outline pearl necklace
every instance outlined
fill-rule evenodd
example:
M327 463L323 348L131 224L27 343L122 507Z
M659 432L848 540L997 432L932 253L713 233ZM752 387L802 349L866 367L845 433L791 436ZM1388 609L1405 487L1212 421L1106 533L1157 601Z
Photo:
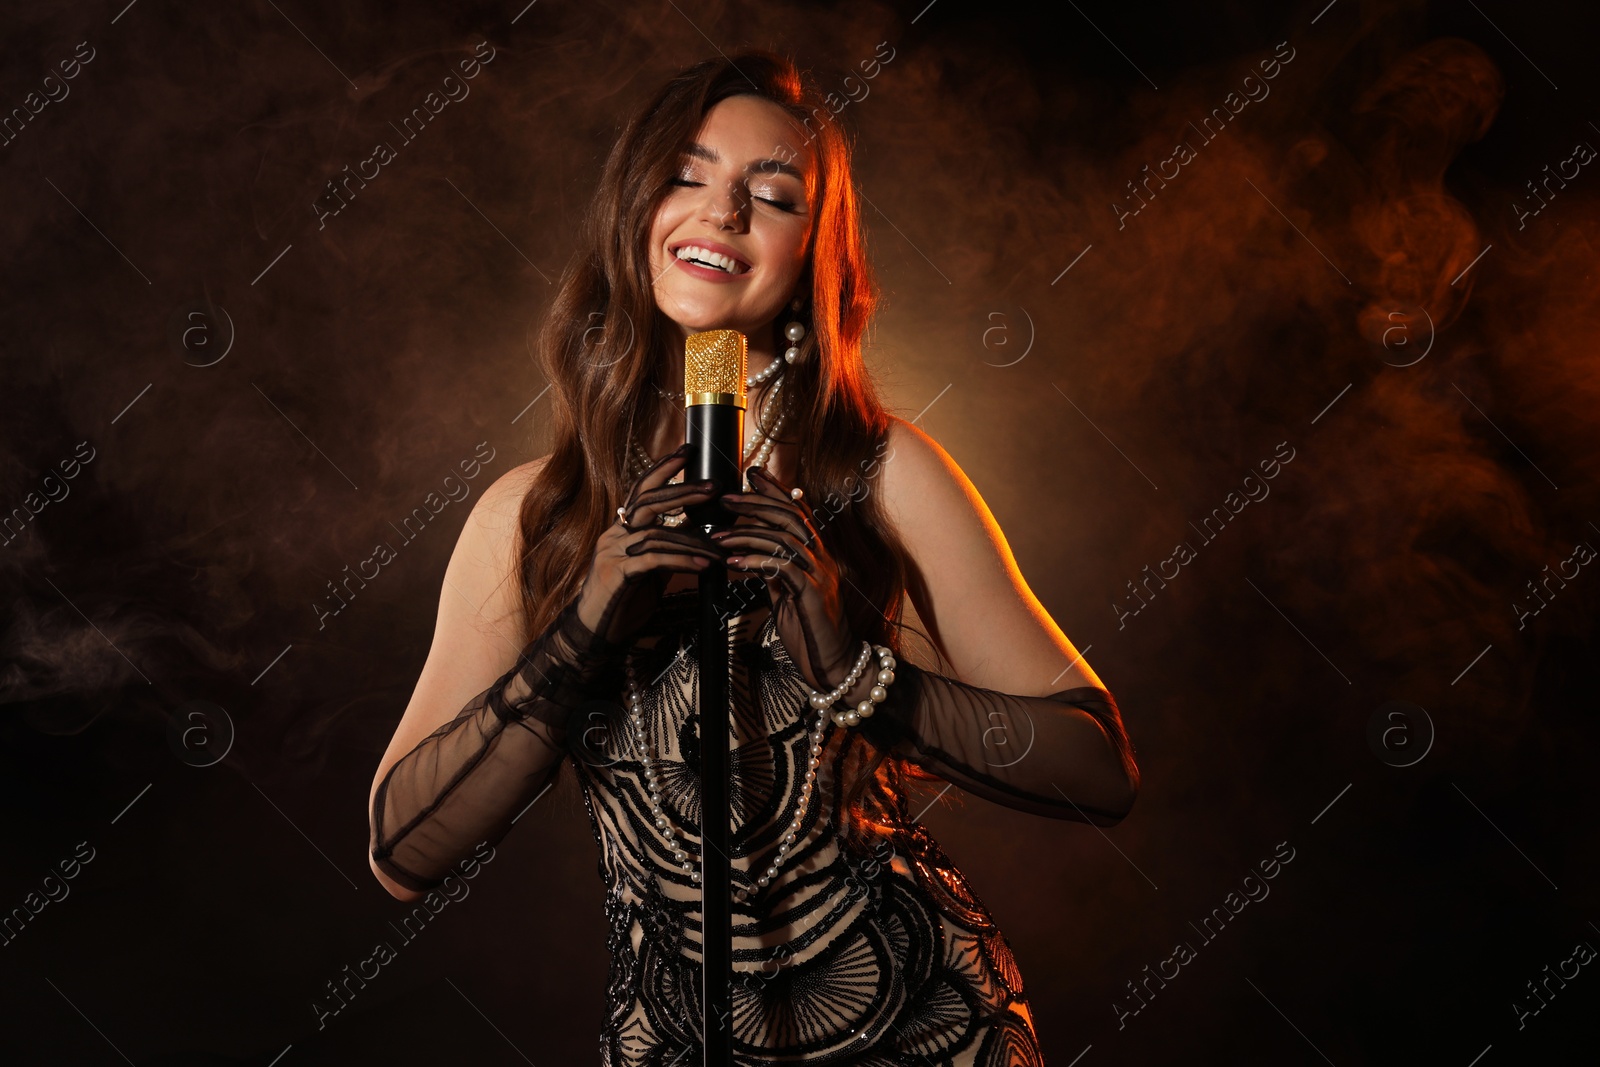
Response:
M662 808L658 778L645 736L641 693L636 678L633 654L631 650L625 661L628 712L633 731L634 748L642 764L654 826L665 834L672 858L697 886L701 882L701 873L689 859L678 838L671 821ZM793 846L802 829L817 776L827 725L832 715L826 706L819 711L816 727L810 733L808 767L804 776L797 812L779 844L770 864L755 880L763 889L776 877L785 855ZM733 890L734 899L742 903L750 900L751 892L736 886ZM708 740L702 735L702 744Z
M828 721L842 728L854 727L861 719L872 716L875 704L886 699L888 686L894 682L895 657L889 647L864 644L862 654L840 686L826 694L813 690L809 702L818 715L817 724L810 734L808 766L804 776L796 814L781 840L770 863L755 880L762 889L776 878L785 857L801 832L817 777ZM697 885L701 883L701 873L689 859L661 802L658 777L646 739L641 694L634 667L634 652L630 649L624 664L627 683L626 697L634 749L642 765L653 823L666 837L673 860ZM852 688L864 672L874 653L879 657L876 684L870 696L855 708L841 712L832 711L833 704ZM751 894L739 886L733 889L734 899L742 903L750 899Z

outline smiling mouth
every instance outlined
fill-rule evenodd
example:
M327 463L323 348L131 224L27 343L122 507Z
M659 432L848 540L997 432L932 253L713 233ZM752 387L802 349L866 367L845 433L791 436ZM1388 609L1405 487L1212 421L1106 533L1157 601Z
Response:
M737 260L694 244L687 244L677 249L674 253L677 259L709 269L717 270L727 274L734 275L746 272L749 268Z

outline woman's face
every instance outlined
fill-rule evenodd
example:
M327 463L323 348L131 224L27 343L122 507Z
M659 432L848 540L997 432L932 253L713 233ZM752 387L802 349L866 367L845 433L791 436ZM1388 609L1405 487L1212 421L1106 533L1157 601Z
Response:
M671 189L656 213L650 236L650 261L656 304L663 314L687 334L714 329L736 329L762 347L771 341L770 326L792 296L805 263L812 229L816 181L814 159L802 128L780 107L759 97L735 95L710 109L694 143L682 158Z

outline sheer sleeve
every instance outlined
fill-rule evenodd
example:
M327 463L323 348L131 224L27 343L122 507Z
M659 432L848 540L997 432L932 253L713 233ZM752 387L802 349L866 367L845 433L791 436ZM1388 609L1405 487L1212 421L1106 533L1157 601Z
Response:
M1017 696L971 685L932 672L900 659L887 698L862 725L878 745L980 797L1026 812L1105 825L1116 824L1130 811L1138 786L1138 771L1116 702L1107 690L1093 686L1072 688L1041 697Z
M579 618L574 600L549 627L523 650L515 666L392 766L374 793L370 821L370 852L377 867L397 883L420 892L440 885L452 867L482 842L497 843L509 830L512 822L555 778L566 747L569 716L587 700L620 690L620 658L626 646L597 637Z

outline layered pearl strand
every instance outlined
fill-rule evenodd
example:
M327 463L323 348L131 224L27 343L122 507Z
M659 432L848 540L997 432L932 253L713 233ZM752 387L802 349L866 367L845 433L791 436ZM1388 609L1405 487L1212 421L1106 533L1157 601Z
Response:
M887 687L894 682L896 659L889 647L863 642L863 651L845 681L826 694L813 689L808 702L819 716L809 738L809 758L801 789L797 810L766 869L754 881L764 889L776 878L785 857L800 836L817 778L828 720L843 728L853 727L874 713L875 705L887 699ZM653 825L666 836L672 860L698 885L702 875L688 857L661 802L659 779L646 738L641 694L631 652L625 661L628 715L632 730L634 747L642 765ZM874 652L879 656L876 682L867 698L854 707L840 712L831 709L858 682ZM742 903L750 900L750 893L741 887L734 887L733 898Z
M847 728L857 726L861 720L871 717L875 713L876 705L886 700L888 687L894 682L897 662L891 649L886 646L873 646L868 642L863 642L863 647L854 667L841 684L825 694L814 690L810 698L811 707L826 713L855 686L864 672L873 653L878 656L878 670L874 684L867 697L852 708L830 712L835 724Z
M690 860L661 804L658 775L652 762L645 734L641 695L631 654L626 661L628 715L632 726L635 750L642 764L653 824L666 836L669 850L674 861L697 885L701 883L701 873ZM777 875L784 858L793 846L801 832L817 778L829 715L824 706L809 737L809 759L802 785L796 814L764 872L755 879L759 887L765 888ZM733 887L733 898L742 903L750 899L750 892L741 887Z

